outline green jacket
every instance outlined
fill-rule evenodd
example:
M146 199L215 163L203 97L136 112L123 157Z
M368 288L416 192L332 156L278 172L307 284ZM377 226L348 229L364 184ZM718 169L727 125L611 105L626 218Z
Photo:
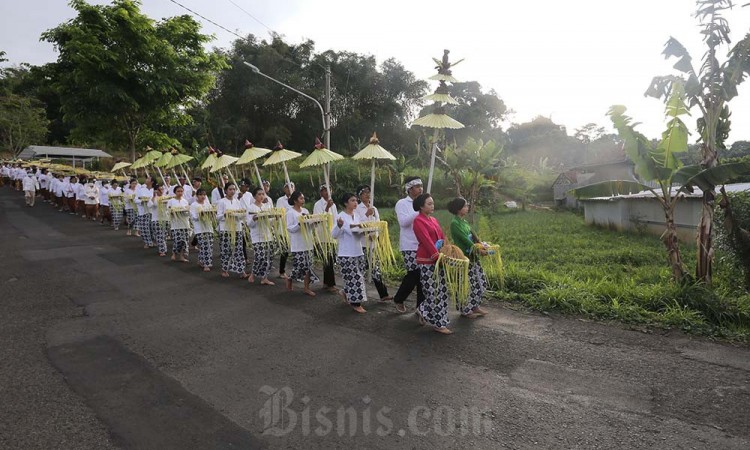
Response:
M458 216L454 216L450 226L451 239L455 245L461 249L467 257L477 257L474 252L475 236L472 232L469 223L464 219Z

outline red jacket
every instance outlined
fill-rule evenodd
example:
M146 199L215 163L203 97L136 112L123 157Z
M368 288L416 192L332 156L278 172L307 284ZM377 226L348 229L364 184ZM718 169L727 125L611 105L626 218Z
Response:
M445 240L442 229L438 221L433 217L421 213L414 219L413 226L413 230L418 241L418 245L416 261L419 264L435 264L439 253L435 245L438 240Z

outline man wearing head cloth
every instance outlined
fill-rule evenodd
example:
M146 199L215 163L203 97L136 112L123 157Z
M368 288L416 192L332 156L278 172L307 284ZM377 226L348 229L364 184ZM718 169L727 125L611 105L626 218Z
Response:
M337 208L335 203L332 199L327 186L324 184L319 187L320 194L321 198L314 204L313 214L321 214L326 213L331 214L334 218L334 222L338 214ZM328 291L337 291L335 284L334 262L336 258L335 253L331 258L328 259L328 263L324 265L324 274L323 281ZM327 233L327 238L332 239L331 234Z
M264 190L266 194L266 196L263 203L267 203L273 205L273 200L271 199L270 192L270 188L271 186L269 181L267 180L263 180L262 183L262 187Z
M407 312L404 302L414 289L417 288L417 307L421 304L424 298L420 281L420 271L416 261L418 242L412 227L414 220L420 212L414 212L413 202L423 191L422 180L418 177L407 177L405 181L404 189L407 195L396 203L395 210L400 228L399 245L407 272L403 279L399 288L394 297L395 308L400 312Z

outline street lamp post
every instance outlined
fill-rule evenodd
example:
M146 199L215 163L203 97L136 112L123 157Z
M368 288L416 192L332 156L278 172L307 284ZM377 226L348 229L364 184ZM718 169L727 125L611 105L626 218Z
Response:
M242 63L250 68L254 73L264 77L297 93L302 96L311 100L317 105L321 113L321 117L324 131L323 141L326 148L330 149L330 126L331 114L330 109L331 87L330 83L331 79L331 71L330 66L326 66L325 79L325 110L318 100L307 94L272 77L260 71L258 67L243 60ZM330 177L330 164L325 164L324 169ZM328 188L330 193L330 186Z

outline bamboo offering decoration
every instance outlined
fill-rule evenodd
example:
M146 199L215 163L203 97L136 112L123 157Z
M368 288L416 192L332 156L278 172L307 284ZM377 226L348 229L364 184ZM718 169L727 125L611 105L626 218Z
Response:
M113 211L121 211L124 209L124 205L123 194L110 194L108 195L110 204Z
M288 252L290 247L288 231L286 227L286 208L270 208L254 214L258 217L258 226L261 227L261 234L270 234L272 238L272 242L276 245L279 252L284 253Z
M171 215L170 218L171 222L178 224L183 226L181 228L190 228L190 212L189 207L181 206L179 207L173 207L169 209Z
M128 195L123 195L124 201L127 205L129 205L132 209L136 209L135 196L134 194L126 194Z
M361 222L358 226L366 235L368 240L366 256L370 270L378 264L383 271L394 269L396 261L389 236L388 225L386 221ZM375 246L370 246L369 242L373 242Z
M336 254L337 242L331 236L331 231L333 227L333 215L328 213L322 213L320 214L302 215L299 220L303 238L306 243L310 244L313 248L314 254L326 264L331 263Z
M210 205L202 206L198 216L199 221L204 228L212 230L212 233L218 226L216 213L216 209Z
M483 270L488 279L496 279L499 284L499 287L502 288L504 284L504 268L499 245L481 242L474 245L475 251L477 254L481 250L486 250L488 255L480 255L479 260Z
M231 209L225 211L225 221L226 227L230 234L231 248L233 252L236 242L237 236L239 232L244 232L243 226L247 213L245 209Z
M440 271L444 271L448 294L453 307L459 306L463 306L467 303L470 290L469 275L469 260L457 246L446 244L441 248L436 265L435 277L437 285L440 286Z
M170 216L169 211L167 205L172 196L163 195L158 197L157 204L157 220L161 221L168 220Z

